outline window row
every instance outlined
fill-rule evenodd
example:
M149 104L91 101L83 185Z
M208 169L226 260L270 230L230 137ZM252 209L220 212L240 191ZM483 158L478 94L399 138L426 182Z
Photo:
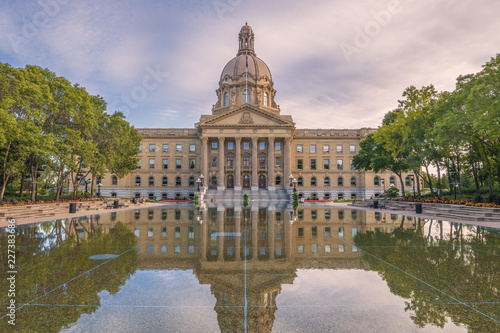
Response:
M354 187L358 186L356 177L351 177L350 182L350 187ZM325 177L323 180L323 184L325 187L329 187L331 185L329 177ZM342 187L344 186L344 180L341 176L337 178L337 186ZM304 178L302 177L298 177L297 180L297 186L304 186ZM311 177L310 182L310 186L317 186L317 178L315 177Z
M170 159L166 158L162 160L161 169L164 170L168 170L169 168L169 160ZM196 167L196 158L193 158L189 159L188 164L190 170L194 170ZM183 159L179 158L175 160L175 169L177 170L181 170L182 168L182 160ZM156 161L154 158L150 158L149 161L149 168L150 170L154 170L156 166ZM136 160L138 161L137 169L141 169L142 167L141 159Z
M330 170L330 159L323 159L323 170ZM297 170L304 170L304 160L302 159L297 159ZM317 160L315 159L310 159L310 170L317 170ZM337 159L337 170L343 170L343 159ZM350 161L350 170L355 170L355 168L353 164L352 163L352 158Z
M385 179L381 179L379 176L375 176L374 179L374 186L378 186L385 185ZM393 176L392 175L389 179L389 185L392 186L396 186L396 178ZM406 180L406 186L411 186L412 178L409 176L407 176L405 180Z
M243 104L249 104L250 102L250 92L248 89L244 89L246 90L243 90L242 95ZM224 94L223 99L223 106L229 106L229 92L226 91ZM264 92L264 101L263 99L264 106L269 106L269 94L268 92Z
M155 186L155 178L151 175L148 179L148 186ZM142 180L140 176L135 177L135 186L142 186ZM164 176L161 181L161 186L168 186L168 177ZM182 181L181 177L176 177L175 180L175 186L182 186ZM188 182L188 186L195 186L195 178L193 177L189 177ZM113 185L118 185L114 183L113 183Z
M304 152L304 147L301 143L296 146L296 150L299 154ZM313 144L309 146L309 152L312 153L316 153L317 151L317 145ZM330 145L323 145L323 153L330 153ZM349 153L353 153L352 154L356 153L356 145L350 145L349 148ZM337 145L336 148L336 152L339 153L343 153L344 149L343 150L343 145Z
M162 152L167 153L169 152L169 144L163 144L161 147L162 148ZM183 149L183 145L181 144L176 144L176 153L182 153ZM155 152L157 151L156 144L149 144L149 152ZM196 152L196 145L194 144L189 144L189 152L192 153ZM139 145L139 151L142 152L142 145ZM158 147L159 149L160 147L160 146Z
M316 244L311 244L311 253L318 253L318 245ZM328 253L332 253L332 249L330 244L326 244L325 247L325 253L330 254ZM343 253L345 252L345 248L344 244L339 244L338 247L338 251L339 253ZM300 254L304 253L304 245L298 245L297 251ZM350 245L352 246L352 252L358 252L358 248L354 245Z
M227 141L226 146L227 150L232 151L230 150L235 150L235 142L233 141ZM218 141L210 141L210 146L212 150L218 150L219 145ZM250 150L250 146L251 142L249 141L242 141L242 146L243 150ZM277 152L278 151L282 150L282 142L278 141L277 140L274 144L274 147ZM265 150L267 145L265 141L261 141L259 142L258 143L258 149L261 150Z
M235 158L232 156L228 156L226 159L226 166L229 170L230 169L234 168L235 164ZM266 157L264 156L259 156L258 160L258 164L260 169L263 169L267 167ZM243 162L243 167L244 169L249 168L251 163L250 164L251 160L250 156L243 156L242 160ZM217 168L218 166L218 160L219 160L217 156L212 156L210 160L210 167L213 168ZM275 162L274 167L278 169L282 168L282 158L281 156L277 156L274 160Z

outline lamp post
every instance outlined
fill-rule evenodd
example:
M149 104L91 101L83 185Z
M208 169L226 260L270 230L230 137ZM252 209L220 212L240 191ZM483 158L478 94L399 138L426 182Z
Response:
M290 173L290 176L288 177L290 181L290 186L292 186L292 183L294 178Z
M454 190L454 200L456 200L456 186L457 188L456 179L456 173L455 171L451 171L450 173L452 177L453 181L452 186L453 184Z
M296 190L297 181L294 177L292 183L293 181L293 191L295 194Z
M413 196L415 199L415 176L413 175L409 175L410 178L412 182L413 190Z
M385 179L381 179L381 181L383 185L383 192L385 195Z
M199 178L201 187L203 187L203 183L204 177L202 173Z
M200 186L201 182L200 177L196 180L197 186L197 190L199 193L200 189Z
M101 192L100 193L100 189L102 185L100 182L97 184L98 189L97 196L99 198L100 198Z
M86 180L84 180L85 182L85 193L88 193L88 184L91 180L90 178Z

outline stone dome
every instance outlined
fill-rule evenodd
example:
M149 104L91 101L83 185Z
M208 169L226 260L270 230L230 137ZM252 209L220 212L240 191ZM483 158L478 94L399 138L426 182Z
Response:
M243 54L237 56L229 61L224 68L221 75L220 80L222 80L227 76L234 80L242 76L247 72L249 76L255 79L260 79L267 76L268 80L272 81L272 77L269 69L267 65L259 58L253 55L248 54L248 69L246 69L246 62L247 56Z

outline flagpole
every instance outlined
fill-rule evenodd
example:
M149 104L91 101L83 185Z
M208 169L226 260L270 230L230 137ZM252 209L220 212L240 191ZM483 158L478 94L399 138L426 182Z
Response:
M247 46L246 44L246 48L245 52L246 56L246 61L245 78L245 89L247 93L247 99L246 101L248 104L249 100L248 82L248 59L247 50Z

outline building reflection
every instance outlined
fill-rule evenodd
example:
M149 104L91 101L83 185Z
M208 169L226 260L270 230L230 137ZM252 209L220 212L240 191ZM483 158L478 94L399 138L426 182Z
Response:
M215 307L221 332L244 332L245 322L249 331L268 332L272 329L277 298L283 284L293 284L297 269L368 269L361 253L354 245L354 235L372 230L388 231L400 226L402 220L396 216L351 209L311 208L292 210L269 208L226 208L219 206L205 209L191 208L159 208L124 212L99 217L98 225L105 233L121 220L138 238L139 269L192 269L200 283L209 285L217 301ZM248 311L245 317L245 307Z

